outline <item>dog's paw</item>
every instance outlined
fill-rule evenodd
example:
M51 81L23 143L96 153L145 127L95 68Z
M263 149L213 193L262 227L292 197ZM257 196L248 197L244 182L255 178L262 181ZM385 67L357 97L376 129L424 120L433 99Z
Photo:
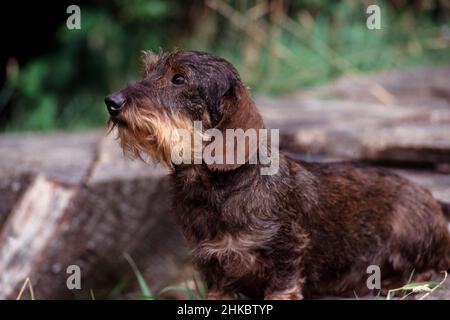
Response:
M299 290L294 292L293 291L275 292L271 293L267 293L264 297L265 300L303 300L303 296L300 292Z
M206 299L209 300L233 300L235 299L235 295L234 294L220 291L211 291L206 294Z

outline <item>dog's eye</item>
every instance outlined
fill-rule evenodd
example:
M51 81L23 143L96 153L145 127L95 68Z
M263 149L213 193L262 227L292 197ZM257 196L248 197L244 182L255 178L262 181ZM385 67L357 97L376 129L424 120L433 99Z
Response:
M177 85L183 84L185 83L185 79L183 75L179 74L175 74L172 79L171 82Z

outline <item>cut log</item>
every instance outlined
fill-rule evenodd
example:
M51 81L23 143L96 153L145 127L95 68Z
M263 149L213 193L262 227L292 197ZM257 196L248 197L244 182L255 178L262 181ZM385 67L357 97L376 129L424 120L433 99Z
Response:
M258 104L270 127L280 129L282 137L281 142L283 148L293 151L352 160L368 160L376 163L433 167L449 174L450 152L450 65L425 68L381 72L372 76L363 76L345 77L329 85L276 100L264 98L258 99Z
M60 220L69 203L73 198L75 193L73 189L67 188L49 180L39 174L38 176L34 177L24 193L11 212L0 233L0 268L1 272L0 281L0 297L4 298L8 297L16 291L17 285L22 283L29 275L34 273L35 268L42 263L41 259L46 257L42 254L50 245L58 231Z
M36 172L40 173L49 179L63 183L76 185L82 182L94 160L98 143L102 137L97 130L85 133L73 133L69 134L65 133L41 134L43 133L25 134L13 134L3 135L0 140L0 152L1 156L0 167L0 177L17 176L24 173Z
M31 182L34 177L34 175L30 173L24 173L17 176L8 176L0 177L0 230L1 230L9 215L16 203L18 202L26 188Z
M123 253L129 254L136 262L151 288L157 289L167 284L178 283L183 276L192 277L187 250L174 223L170 208L170 196L167 173L162 167L125 159L117 143L110 138L102 138L103 133L87 134L58 134L57 138L52 135L24 139L24 144L33 146L33 151L41 149L51 141L79 141L72 147L55 143L35 162L29 162L29 170L43 173L30 179L21 197L9 195L1 199L15 204L3 223L0 240L0 298L14 298L26 277L30 277L35 291L35 296L40 299L89 298L91 289L98 298L107 297L114 287L126 278L133 286L137 286L131 267L124 258ZM21 140L14 137L14 144L7 141L9 137L5 137L0 145L13 157L30 159L27 153L30 149L21 145ZM67 277L66 270L69 265L79 265L82 275L82 290L69 290L66 285ZM51 162L65 154L64 164L57 164L62 168L67 165L69 171L56 170L45 161ZM87 155L91 159L82 167L78 161ZM3 185L11 183L11 178L3 178ZM94 149L89 141L100 141ZM22 176L22 170L16 167L14 172ZM6 213L11 205L5 205L3 209ZM6 145L10 145L12 149L6 150Z
M422 108L431 109L448 108L450 101L450 88L449 84L450 74L450 65L441 65L436 67L417 68L405 70L395 70L385 71L372 75L360 75L343 77L331 84L313 89L308 92L294 95L295 97L306 96L317 98L353 101L361 103L372 103L390 105L399 105L412 108Z
M275 101L267 99L259 99L259 106L268 123L269 127L280 129L281 140L281 148L294 152L317 154L348 160L360 160L376 162L384 164L406 164L437 167L450 162L450 108L429 110L411 108L400 106L387 106L380 104L362 104L357 102L330 100L325 101L308 99L302 100L283 100Z
M100 145L98 161L89 179L78 195L76 200L64 215L65 227L45 253L46 258L36 271L36 295L47 298L68 297L74 296L88 298L91 289L97 297L107 297L120 282L126 279L132 284L137 284L131 267L124 258L124 252L132 257L143 274L150 288L157 291L161 286L178 282L182 275L189 272L188 254L178 230L175 225L170 208L170 195L167 175L167 171L158 166L145 164L138 161L132 162L125 159L117 143L106 137ZM66 278L65 269L70 264L80 265L83 276L83 289L79 291L69 291L65 285Z

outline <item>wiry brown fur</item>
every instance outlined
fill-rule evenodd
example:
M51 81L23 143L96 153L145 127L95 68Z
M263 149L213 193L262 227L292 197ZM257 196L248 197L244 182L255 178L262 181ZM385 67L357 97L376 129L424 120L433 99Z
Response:
M121 146L125 153L132 158L142 158L142 155L146 155L159 162L169 168L173 168L171 157L171 152L177 142L182 142L175 139L172 135L177 132L176 129L183 129L193 131L192 124L190 120L179 115L163 113L156 108L144 108L130 105L121 113L121 120L115 122L109 118L108 124L111 130L117 129L118 138Z
M297 161L280 153L279 170L275 175L260 175L262 164L224 165L189 164L173 165L170 161L170 151L174 144L167 139L175 128L191 128L192 120L201 120L205 128L215 128L224 132L228 128L235 129L264 128L264 124L249 94L232 65L224 60L209 54L196 52L177 52L171 54L147 55L145 78L122 89L120 93L127 97L127 104L120 114L112 116L112 122L118 126L122 147L133 154L146 153L171 167L174 190L174 208L183 233L193 250L193 262L205 279L209 288L208 299L236 298L240 293L253 298L280 299L297 299L327 295L360 295L368 292L366 284L368 265L378 265L381 269L382 289L404 284L414 269L416 279L423 280L450 267L450 238L444 213L449 214L449 207L437 202L428 191L387 170L346 163L319 164ZM186 82L180 85L170 81L179 72L185 76Z

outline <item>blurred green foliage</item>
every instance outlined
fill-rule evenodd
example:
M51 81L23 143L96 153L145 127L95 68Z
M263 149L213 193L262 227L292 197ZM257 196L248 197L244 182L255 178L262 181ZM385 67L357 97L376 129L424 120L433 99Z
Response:
M81 30L68 30L64 24L56 32L58 49L36 58L23 66L10 68L6 84L0 93L0 104L7 104L12 109L11 119L2 124L4 130L25 130L74 129L98 126L104 123L107 115L103 104L103 96L139 76L139 54L141 49L168 50L175 48L205 50L224 56L237 66L245 82L257 93L279 94L322 83L344 74L429 64L449 61L450 53L449 40L441 37L441 29L445 27L438 1L421 1L425 4L419 8L378 1L382 11L382 30L370 30L366 28L366 5L356 0L334 1L319 0L273 1L260 0L234 1L117 0L81 6Z

